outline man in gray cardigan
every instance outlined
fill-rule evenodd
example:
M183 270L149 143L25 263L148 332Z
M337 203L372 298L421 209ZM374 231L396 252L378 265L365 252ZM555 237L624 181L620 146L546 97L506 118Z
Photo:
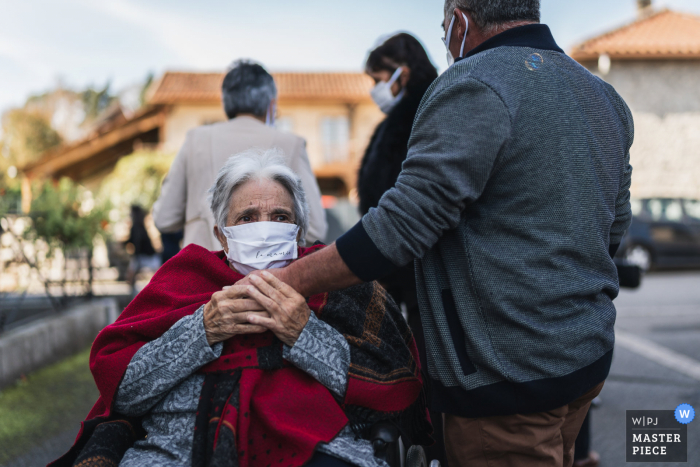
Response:
M612 303L620 287L612 258L631 220L629 150L633 140L633 122L628 108L614 89L569 58L556 44L547 26L539 24L539 0L447 0L445 7L446 42L451 56L460 58L429 88L416 115L407 158L396 185L356 226L333 245L273 273L305 295L378 278L415 259L421 315L424 324L434 408L444 413L445 437L450 466L572 466L574 442L592 399L599 393L611 367L616 310Z

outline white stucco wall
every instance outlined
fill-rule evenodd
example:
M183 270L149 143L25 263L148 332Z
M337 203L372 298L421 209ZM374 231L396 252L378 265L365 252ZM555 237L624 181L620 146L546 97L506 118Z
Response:
M349 147L349 157L357 163L362 156L376 125L385 117L373 102L356 104L352 111L349 105L341 103L305 103L282 102L278 107L278 117L286 119L286 124L290 126L291 132L304 138L307 142L307 150L312 166L316 168L324 165L321 143L321 120L326 117L345 116L352 119ZM162 149L168 152L177 152L184 142L187 131L201 125L225 120L226 117L221 107L214 105L178 105L171 110L166 121Z
M633 111L641 113L651 113L662 115L673 113L700 112L700 60L690 60L668 61L663 60L643 61L617 61L613 60L609 74L602 77L618 91ZM597 66L593 71L597 73Z
M201 125L225 120L226 116L222 106L208 105L178 105L172 109L167 118L163 138L162 149L167 152L177 152L183 144L185 140L186 134L189 130Z
M614 86L630 107L635 121L635 141L631 151L631 160L634 167L632 193L633 197L683 197L700 199L700 61L613 61L610 72L604 76L599 75L596 65L591 64L588 68Z
M700 199L700 112L671 113L661 117L652 113L634 112L635 128L635 140L631 153L631 159L634 170L633 174L632 195L637 198L648 197L682 197Z

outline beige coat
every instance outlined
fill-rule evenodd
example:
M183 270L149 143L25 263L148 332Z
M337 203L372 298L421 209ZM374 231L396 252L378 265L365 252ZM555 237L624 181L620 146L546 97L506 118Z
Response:
M213 183L219 170L230 156L252 148L269 149L275 147L281 149L287 158L286 163L301 179L309 206L309 226L306 238L308 244L325 238L327 227L325 215L321 204L320 191L309 162L304 140L297 136L280 132L253 118L241 116L228 121L199 127L189 131L184 144L173 163L163 184L161 194L153 209L153 218L156 226L162 233L175 232L184 228L184 245L194 243L210 250L221 250L220 244L213 234L214 219L207 201L207 192Z

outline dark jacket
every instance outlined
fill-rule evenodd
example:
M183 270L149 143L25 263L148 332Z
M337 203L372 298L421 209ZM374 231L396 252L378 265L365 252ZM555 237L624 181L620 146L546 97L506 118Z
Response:
M418 109L421 99L431 83L426 83L422 86L416 86L416 92L408 93L390 112L385 119L377 126L363 157L359 173L357 185L360 211L362 215L366 214L370 208L377 206L382 195L388 190L394 187L404 161L408 151L408 144L414 119Z
M359 208L362 215L366 214L370 208L377 207L380 199L385 192L394 187L404 161L408 151L408 144L414 119L423 96L431 83L429 82L421 85L415 85L376 128L363 157L358 177ZM415 303L415 276L413 262L410 263L391 274L382 278L381 282L397 302L406 302L409 306Z
M131 243L134 245L134 255L143 255L150 256L156 253L145 226L142 221L141 223L135 223L131 226L129 239L125 242L126 244Z
M607 378L611 363L616 312L613 303L619 289L617 271L609 252L621 239L631 222L630 189L631 180L630 151L633 140L633 124L630 110L612 86L597 78L559 49L546 25L527 25L506 31L488 40L440 76L426 94L417 113L403 169L394 187L355 227L337 240L338 252L351 270L362 280L377 278L415 259L419 306L426 337L434 409L466 417L492 416L548 411L572 402Z

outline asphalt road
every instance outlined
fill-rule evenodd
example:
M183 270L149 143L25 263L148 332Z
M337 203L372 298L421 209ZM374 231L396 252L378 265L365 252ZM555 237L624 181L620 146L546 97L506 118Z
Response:
M623 290L615 303L618 310L617 331L618 336L611 374L601 394L601 404L592 411L592 448L600 453L603 467L616 467L625 465L625 411L643 409L670 410L682 403L687 403L700 410L700 272L650 274L645 278L640 289L633 291ZM39 466L62 454L75 436L75 426L59 437L46 440L33 451L10 463L7 467ZM629 464L641 466L700 466L700 415L688 427L689 444L687 464Z
M615 302L618 313L616 328L617 340L611 373L600 396L601 405L591 410L592 449L600 453L603 467L614 467L625 465L625 411L645 409L672 410L682 403L691 404L696 410L700 409L700 272L656 273L645 277L640 288L633 291L623 289ZM688 463L644 464L628 464L640 466L700 466L700 417L696 416L696 420L688 425Z

